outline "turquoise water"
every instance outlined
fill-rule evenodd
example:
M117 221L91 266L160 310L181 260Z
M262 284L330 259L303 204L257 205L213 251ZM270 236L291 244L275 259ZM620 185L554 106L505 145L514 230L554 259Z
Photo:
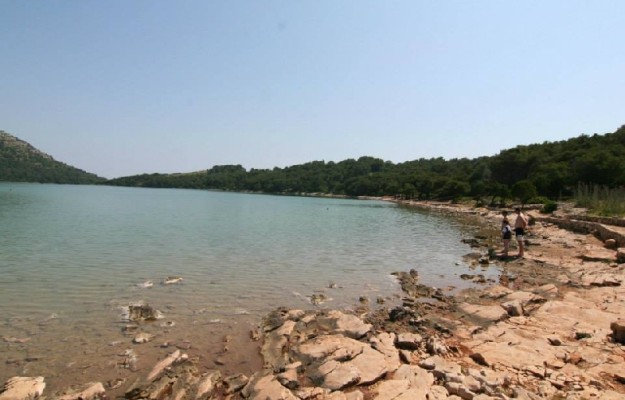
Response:
M24 344L6 340L8 368L0 377L24 371L56 376L64 368L86 352L92 359L117 357L109 342L128 340L120 334L121 307L135 301L145 301L163 312L166 320L176 323L173 328L148 327L162 340L193 341L195 347L216 345L219 340L197 331L197 326L212 330L214 336L237 329L244 331L258 322L261 316L278 306L307 308L311 294L323 293L329 300L320 307L343 308L353 307L363 295L375 303L376 297L395 297L400 291L390 272L417 268L424 283L439 286L458 283L456 276L464 272L461 257L470 250L461 241L464 227L458 222L442 216L416 212L387 202L275 196L187 190L0 183L0 337L28 339ZM160 284L166 276L182 276L183 282L173 285ZM47 355L36 363L22 361L35 353ZM136 286L151 279L155 286L143 289Z

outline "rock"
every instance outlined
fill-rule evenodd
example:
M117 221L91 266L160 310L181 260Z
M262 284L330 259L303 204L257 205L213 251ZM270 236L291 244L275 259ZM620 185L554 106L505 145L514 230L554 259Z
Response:
M524 313L528 313L531 308L536 308L538 305L546 302L546 299L543 297L533 293L524 291L517 291L504 296L506 297L502 300L507 303L511 302L518 301L522 308Z
M147 381L152 381L162 373L166 369L173 365L175 363L187 358L186 354L181 355L180 349L172 353L164 359L155 365L152 370L148 375Z
M472 318L482 321L487 322L496 322L500 321L504 319L508 316L507 311L500 306L488 306L478 305L467 303L462 303L458 305L458 310Z
M567 355L565 362L569 363L570 364L576 365L583 361L584 360L583 356L579 353L578 352L574 352L572 353Z
M462 239L461 242L469 245L470 247L475 248L480 247L480 243L479 243L478 239L474 238L464 238L466 239Z
M87 400L98 399L105 394L105 390L103 384L99 382L95 383L91 383L87 384L87 388L78 393L71 394L67 394L59 397L58 400Z
M138 334L133 338L133 342L137 344L140 344L149 342L153 337L154 336L148 333L143 332Z
M615 239L609 239L605 240L604 244L607 249L616 249L617 247L617 243Z
M288 338L297 323L294 321L286 320L282 325L270 331L265 334L264 342L261 349L261 353L266 364L276 371L282 369L284 365L288 363L287 355L283 351L286 347L288 343Z
M587 275L582 278L582 285L586 286L609 287L613 287L620 286L622 282L622 278L618 276L611 274L602 274L598 275Z
M211 398L214 391L215 391L217 383L221 380L221 371L212 371L202 375L202 376L198 385L195 399L198 400L207 398Z
M335 334L343 334L351 338L356 339L361 338L371 330L372 325L364 323L362 320L354 315L346 314L336 310L332 310L323 315L317 316L316 321L321 328L323 328L329 332Z
M512 300L514 301L509 301L501 304L501 305L507 312L509 316L523 316L524 314L523 307L520 301L518 300Z
M468 372L470 377L474 379L479 382L484 392L495 392L499 390L502 386L509 384L510 378L508 374L504 372L500 372L494 371L490 369L481 369L479 370L471 368Z
M616 262L620 264L623 263L625 263L625 248L619 248L617 249L616 258Z
M293 359L301 361L305 365L309 366L307 372L308 376L316 385L333 390L338 390L358 383L365 384L374 382L388 372L387 360L383 354L364 343L339 335L324 335L312 339L296 347L292 353Z
M247 385L250 380L246 375L242 374L235 375L229 376L222 380L225 388L225 394L232 394L242 389Z
M473 400L475 394L462 384L457 382L446 382L445 387L451 395L456 395L465 400Z
M35 398L37 398L42 395L46 385L44 381L44 377L14 377L6 381L0 394L0 400L29 400Z
M283 325L285 321L290 320L290 311L286 309L282 308L278 308L270 313L264 317L261 326L263 332L269 332L274 330Z
M499 285L497 285L485 290L481 296L482 297L489 298L495 300L499 299L512 293L514 292L510 289L506 287Z
M290 389L295 389L299 386L298 375L298 369L301 368L302 364L301 362L298 362L287 365L285 368L285 371L276 376L279 382L284 386Z
M458 364L451 361L446 360L439 356L433 356L421 361L419 364L420 367L425 369L431 371L437 379L446 380L448 376L453 375L461 375L461 366Z
M307 365L317 361L319 362L327 359L346 360L352 359L362 352L365 344L353 339L347 338L341 335L323 335L312 339L301 344L293 350L293 356Z
M520 387L516 387L513 391L513 396L515 399L522 400L538 400L542 398L542 396L539 396L531 393L525 389Z
M428 400L444 400L448 399L449 394L447 390L447 389L442 386L435 385L430 388L430 390L428 396Z
M449 352L449 348L442 342L434 337L429 337L426 343L426 351L431 355L443 355L448 353Z
M183 278L179 276L168 276L163 280L162 284L167 285L179 283L183 281Z
M482 354L477 352L475 353L470 354L470 358L478 364L481 365L486 366L490 366L490 365Z
M148 305L139 303L137 304L132 304L128 306L123 308L123 319L129 321L149 321L163 318L161 312Z
M612 337L614 341L623 344L625 344L625 320L618 320L616 321L611 323L610 327L612 331Z
M376 389L377 395L372 399L377 400L406 400L410 399L419 400L426 400L425 394L419 393L416 389L411 387L410 382L405 380L392 379L394 380L388 380L381 382L379 386Z
M141 288L149 288L153 287L154 284L153 281L149 280L142 283L136 284L136 287Z
M313 382L319 386L329 389L333 391L342 389L360 382L361 378L360 371L354 365L347 363L343 363L332 360L328 360L315 370L309 376Z
M555 298L559 293L559 291L556 285L552 284L546 284L541 286L534 290L532 292L546 298Z
M318 305L322 304L327 301L328 301L328 297L324 294L316 294L318 293L314 294L309 297L310 301L310 303L314 305Z
M32 339L30 338L23 338L9 337L5 336L2 338L5 342L10 343L16 343L23 344L28 342Z
M597 248L598 249L590 250L586 251L585 253L580 256L582 260L591 262L595 261L600 262L607 262L614 261L615 257L614 251L605 249Z
M553 346L560 346L562 345L562 341L561 340L558 336L552 335L547 337L548 342Z
M356 390L346 393L345 394L346 400L364 400L364 395L361 391L357 390Z
M316 400L325 396L330 393L329 389L318 387L303 387L295 392L296 398L304 400ZM245 397L245 388L242 393ZM273 397L266 397L266 399L270 399Z
M420 335L412 333L400 333L397 337L395 345L399 348L406 350L418 350L423 339Z
M400 367L401 363L400 356L395 344L396 337L395 333L388 333L384 332L375 336L370 339L371 346L385 356L388 371L392 372L396 370Z
M420 367L413 365L402 365L395 373L393 377L395 379L402 379L410 382L410 387L417 390L425 396L434 383L434 375Z

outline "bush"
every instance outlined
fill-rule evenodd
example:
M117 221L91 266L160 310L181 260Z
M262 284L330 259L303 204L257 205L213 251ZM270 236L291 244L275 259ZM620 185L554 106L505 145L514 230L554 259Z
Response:
M544 205L552 201L546 197L542 196L535 196L529 200L529 204L542 204Z
M548 214L552 213L557 210L558 206L558 204L554 201L548 200L543 206L541 210L541 213Z

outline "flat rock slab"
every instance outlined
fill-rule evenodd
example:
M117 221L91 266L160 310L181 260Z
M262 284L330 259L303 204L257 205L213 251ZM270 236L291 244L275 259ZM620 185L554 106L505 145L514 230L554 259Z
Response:
M67 394L59 397L58 400L89 400L98 399L105 394L105 390L103 384L98 382L87 384L85 389L80 392L71 394Z
M587 286L609 287L620 286L623 280L623 275L605 274L600 274L598 275L587 275L582 278L582 285Z
M298 346L292 353L292 359L302 362L310 379L321 387L336 390L358 384L365 384L374 382L386 374L389 370L386 356L365 343L339 335L327 335L314 338Z
M256 375L251 378L249 382L242 391L244 397L250 400L263 400L267 399L288 400L296 400L300 399L291 392L291 391L280 384L273 375L256 376Z
M41 396L46 385L44 381L44 377L12 377L4 385L0 394L0 400L27 400L36 398Z
M324 315L319 316L315 319L319 326L332 333L338 334L342 334L351 338L357 339L362 337L371 330L372 325L364 323L361 319L353 315L343 313L337 310L333 310Z
M316 361L323 361L327 359L342 360L349 360L355 358L357 355L362 353L366 345L364 343L339 335L327 335L314 338L298 346L293 352L293 360L300 361L305 365L310 364Z
M596 249L589 250L584 253L580 256L584 261L594 261L605 262L616 261L617 252L613 250L596 248Z
M508 315L507 311L500 306L496 305L492 306L469 304L471 303L462 303L458 305L458 311L474 319L484 322L497 322L505 319Z

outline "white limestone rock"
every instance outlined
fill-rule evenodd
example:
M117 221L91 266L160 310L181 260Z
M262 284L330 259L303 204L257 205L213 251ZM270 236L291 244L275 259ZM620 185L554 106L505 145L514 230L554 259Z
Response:
M38 397L42 395L46 385L44 381L44 377L14 377L6 381L0 394L0 400L29 400Z

